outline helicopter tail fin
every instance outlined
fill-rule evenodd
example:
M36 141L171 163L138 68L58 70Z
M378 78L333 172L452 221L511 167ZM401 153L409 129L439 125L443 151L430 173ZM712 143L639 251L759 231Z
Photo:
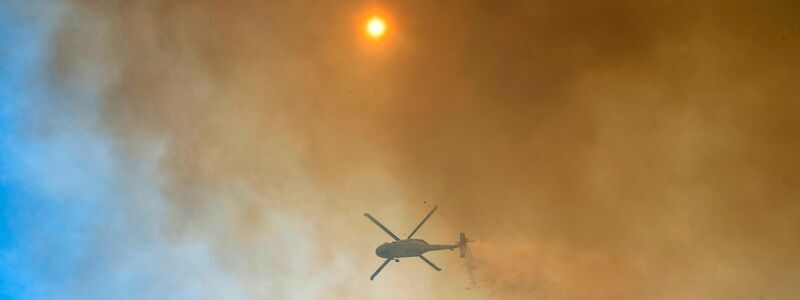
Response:
M465 234L466 233L461 232L458 244L460 251L460 257L464 258L466 256L467 244L469 242L473 242L467 238Z

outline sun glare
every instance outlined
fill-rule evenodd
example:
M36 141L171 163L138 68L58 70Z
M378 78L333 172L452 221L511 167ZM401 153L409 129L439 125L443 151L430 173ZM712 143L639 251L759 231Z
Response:
M386 24L381 18L377 17L372 17L367 21L365 28L366 32L370 37L374 38L378 38L382 37L385 33L386 29Z

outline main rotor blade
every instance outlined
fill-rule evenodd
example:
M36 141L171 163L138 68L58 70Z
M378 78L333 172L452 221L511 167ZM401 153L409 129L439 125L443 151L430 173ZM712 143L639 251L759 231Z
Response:
M363 214L368 218L383 230L389 235L397 241L400 240L398 237L387 228L383 225L377 220L369 214L367 213Z
M387 258L376 271L371 275L370 280L373 280L378 274L392 259L393 258Z
M433 268L437 271L441 271L441 269L439 268L434 264L422 255L419 255L419 257Z
M407 238L408 239L410 239L417 231L427 220L436 210L438 207L439 206L435 206L427 215L421 222L411 233Z

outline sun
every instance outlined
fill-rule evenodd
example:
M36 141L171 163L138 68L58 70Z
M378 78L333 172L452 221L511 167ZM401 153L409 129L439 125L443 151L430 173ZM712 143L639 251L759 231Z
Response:
M381 37L385 34L386 30L386 24L382 18L376 16L371 18L367 22L365 26L365 30L367 34L371 37L376 39Z

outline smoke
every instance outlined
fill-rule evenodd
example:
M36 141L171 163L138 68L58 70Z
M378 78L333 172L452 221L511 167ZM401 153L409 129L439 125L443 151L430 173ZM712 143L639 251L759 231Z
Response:
M359 18L373 8L357 1L331 3L242 1L185 3L154 1L75 1L55 38L52 68L57 82L81 84L80 69L91 60L105 76L99 114L103 133L113 138L113 150L123 170L153 163L155 190L132 183L119 195L133 227L146 224L164 248L148 248L153 254L191 252L193 256L152 268L172 270L174 275L194 274L213 297L281 298L370 298L402 296L424 298L647 299L759 297L784 300L798 294L798 264L792 259L800 248L798 236L798 129L796 93L800 41L796 3L757 4L744 2L668 3L657 2L479 3L400 2L380 9L392 14L388 37L382 46L368 45L358 34ZM387 237L361 216L367 210L402 237L433 203L442 207L419 234L430 241L449 241L461 230L477 240L465 267L456 255L434 254L429 257L446 270L437 274L409 260L390 264L373 284L367 276L380 264L372 249ZM110 266L132 257L106 260ZM96 268L96 277L114 268ZM157 204L142 205L145 196Z

